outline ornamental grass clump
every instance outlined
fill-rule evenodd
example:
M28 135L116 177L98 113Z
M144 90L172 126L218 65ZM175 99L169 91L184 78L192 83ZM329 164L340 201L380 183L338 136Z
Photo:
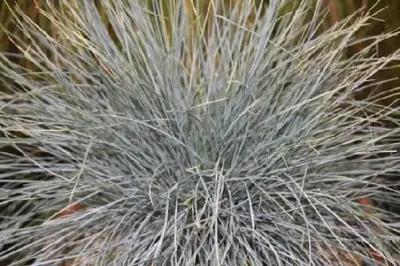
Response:
M0 73L3 89L0 93L0 259L10 265L326 265L395 264L399 250L399 216L393 209L400 204L400 193L396 188L397 182L384 178L398 175L400 168L399 146L398 107L378 105L378 100L385 96L380 92L363 98L355 97L377 84L374 75L400 58L398 53L382 58L373 57L373 48L390 35L371 37L358 54L346 56L347 48L357 44L356 33L373 18L373 13L365 11L323 30L321 22L326 12L319 7L310 10L310 1L303 1L298 7L289 7L290 1L272 1L258 5L252 1L199 1L144 1L102 0L99 6L88 0L46 1L46 8L38 9L52 24L52 34L42 30L18 9L14 9L14 22L25 36L9 35L31 67L27 69L15 63L11 54L0 54Z

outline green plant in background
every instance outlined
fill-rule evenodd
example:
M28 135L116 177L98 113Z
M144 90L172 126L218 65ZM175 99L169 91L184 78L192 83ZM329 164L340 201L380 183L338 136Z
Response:
M392 35L386 34L373 37L352 55L347 54L359 38L358 34L372 18L372 11L367 10L324 28L324 6L312 7L313 1L271 1L267 4L253 1L144 1L106 0L100 1L63 1L38 3L34 21L20 8L14 8L14 23L22 36L7 32L24 57L20 67L8 53L0 54L0 79L8 91L0 91L0 240L0 260L10 265L51 265L80 263L91 265L328 265L372 263L396 263L399 259L399 215L392 208L399 207L400 199L397 183L384 181L381 177L398 175L400 171L398 128L390 127L380 121L398 124L398 107L381 105L377 95L360 100L353 95L366 90L375 74L400 58L400 54L395 52L384 58L371 57L377 44Z

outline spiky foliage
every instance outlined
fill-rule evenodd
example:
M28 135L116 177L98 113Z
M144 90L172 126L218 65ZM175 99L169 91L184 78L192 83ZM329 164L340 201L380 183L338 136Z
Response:
M357 30L368 22L369 15L347 20L317 35L322 11L317 9L308 21L307 0L298 8L282 14L283 1L271 1L265 11L249 1L231 1L222 6L218 0L206 5L200 1L171 1L163 7L153 0L151 9L140 1L103 0L101 6L112 26L114 38L110 34L92 1L73 1L61 1L64 6L56 7L49 1L46 15L52 22L57 35L50 37L20 12L15 13L17 23L30 42L12 36L26 58L41 71L35 72L19 67L2 55L0 62L2 77L12 92L1 92L1 179L0 198L2 259L8 259L9 266L30 263L54 265L65 260L84 259L95 265L332 265L344 260L374 260L370 250L375 250L389 262L394 262L400 239L394 227L399 216L378 206L366 214L358 200L363 197L398 205L400 196L391 184L379 182L377 177L399 174L400 160L395 152L398 130L387 127L381 121L398 122L393 117L398 110L377 105L373 100L355 100L354 93L372 84L370 77L388 63L399 58L398 54L381 59L368 57L368 46L351 59L342 57ZM69 209L75 205L75 212L59 215Z

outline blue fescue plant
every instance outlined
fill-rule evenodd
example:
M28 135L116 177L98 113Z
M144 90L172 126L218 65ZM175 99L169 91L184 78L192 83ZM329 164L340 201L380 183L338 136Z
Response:
M309 1L304 1L297 7L281 13L288 1L272 0L259 6L253 1L163 1L153 0L150 6L143 1L103 0L97 8L92 0L46 1L46 8L39 11L52 23L53 35L44 31L19 10L14 10L14 22L25 36L9 35L24 57L34 68L26 69L14 63L9 54L0 54L1 86L8 88L0 93L0 216L0 259L11 265L141 265L358 265L350 263L396 263L400 238L398 229L399 215L376 203L385 202L393 206L400 205L400 195L395 182L384 182L382 177L399 175L400 166L398 128L389 125L398 124L399 107L378 105L380 94L361 99L354 96L377 83L373 78L377 72L400 59L398 52L382 59L374 57L372 52L377 43L390 35L372 37L366 47L350 58L345 56L347 49L356 43L355 35L375 14L368 12L360 13L322 31L321 21L326 13L318 5L312 10ZM364 206L359 202L364 199L372 201L375 207ZM104 13L111 26L107 26L99 10Z

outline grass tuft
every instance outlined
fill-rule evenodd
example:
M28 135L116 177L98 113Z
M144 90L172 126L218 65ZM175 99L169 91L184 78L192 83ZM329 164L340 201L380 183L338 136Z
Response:
M367 262L397 263L399 250L399 216L393 209L400 206L399 184L382 178L398 176L400 168L398 128L386 126L400 124L398 107L378 105L379 94L359 101L354 95L375 85L374 74L400 58L398 52L383 58L372 57L370 51L390 34L376 36L351 58L345 56L347 49L357 43L355 36L375 15L364 10L321 31L321 19L328 14L322 7L310 10L308 0L289 10L289 1L271 0L266 8L251 1L191 1L170 1L161 6L159 1L102 0L100 6L85 0L70 1L60 0L60 7L48 0L45 9L38 9L51 23L53 35L48 34L18 8L13 15L15 23L24 34L24 39L9 33L11 39L35 70L16 65L7 54L0 54L0 80L9 90L0 92L0 259L11 265L58 265L77 262L93 265L333 265Z

